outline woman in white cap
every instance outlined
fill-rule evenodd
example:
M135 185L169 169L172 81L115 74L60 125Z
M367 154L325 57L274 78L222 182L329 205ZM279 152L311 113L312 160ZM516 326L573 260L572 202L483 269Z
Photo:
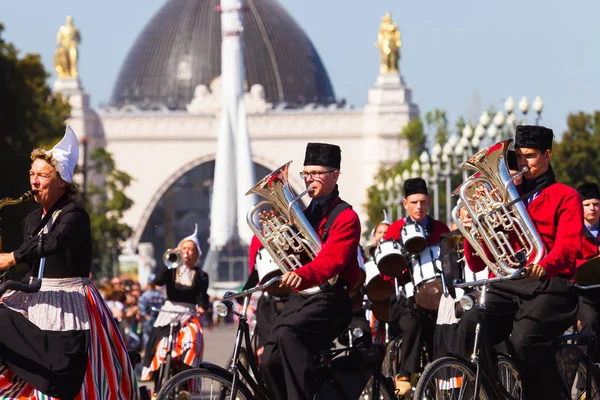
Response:
M32 276L37 276L41 258L45 259L42 287L37 293L9 292L2 297L0 305L0 324L2 331L0 338L0 398L39 399L53 398L68 399L78 398L93 399L137 399L139 395L134 373L125 346L109 310L89 279L92 255L92 242L89 216L83 207L73 201L72 196L77 192L72 180L78 158L78 144L74 132L68 126L64 138L50 151L36 149L31 153L30 185L36 191L35 200L41 207L30 213L25 220L24 238L20 247L12 253L0 253L0 270L19 263L28 263ZM38 242L41 236L42 246Z
M200 316L208 309L209 299L207 292L209 284L208 274L196 266L202 253L197 236L197 224L194 233L179 242L178 249L182 255L183 261L178 267L170 269L165 266L158 270L153 283L159 286L166 286L167 300L163 306L154 324L154 328L147 343L144 358L141 380L157 379L157 372L167 356L165 352L169 333L169 326L174 316L179 320L180 328L177 334L176 345L172 352L172 359L180 370L197 367L202 359L204 346ZM193 312L197 310L198 314L174 314L167 311Z

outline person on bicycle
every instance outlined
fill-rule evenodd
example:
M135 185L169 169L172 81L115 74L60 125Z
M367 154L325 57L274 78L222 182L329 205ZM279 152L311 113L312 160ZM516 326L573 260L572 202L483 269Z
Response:
M414 295L392 300L390 325L400 331L402 335L402 345L399 369L395 379L395 385L401 396L405 394L413 388L410 380L411 374L419 372L420 364L421 345L426 341L430 352L435 328L436 312L425 310L416 305ZM386 232L385 240L392 239L402 243L401 233L404 226L408 223L419 224L424 230L428 246L439 244L441 235L449 232L448 227L443 222L436 220L428 215L430 200L426 183L422 178L407 179L404 183L404 196L403 205L409 215L394 222ZM399 283L404 284L410 281L409 277ZM406 275L410 277L411 271L407 271Z
M583 204L584 224L585 228L583 234L584 237L582 245L582 259L577 262L578 266L590 259L600 255L600 189L596 183L586 183L579 186L577 190L580 195ZM592 289L590 290L579 290L579 306L577 317L580 332L600 332L600 289ZM593 360L596 364L600 362L600 345L597 344L593 356Z
M168 339L171 321L176 318L180 324L176 337L176 346L170 351L178 371L197 367L202 360L204 345L200 317L208 308L209 297L207 293L209 282L208 274L196 266L202 253L197 236L197 224L194 233L186 237L179 242L178 249L182 254L183 262L175 268L170 269L165 265L157 271L156 276L152 283L157 286L166 286L167 299L156 319L154 327L146 344L141 376L141 380L145 381L157 378L157 372L165 361L166 355L165 349L169 348ZM170 310L178 313L169 313Z
M545 126L520 126L516 128L515 147L519 168L528 167L521 184L517 188L531 218L545 246L546 253L539 263L527 266L528 279L505 281L491 284L486 296L486 320L485 345L481 350L488 355L480 357L482 361L489 360L490 364L482 363L493 375L496 369L494 344L508 338L516 366L521 377L524 397L528 399L563 399L568 397L559 374L551 345L552 340L560 336L574 322L577 309L577 294L570 280L574 276L577 259L581 257L581 250L583 226L583 213L581 201L576 190L557 182L551 165L553 132ZM464 356L468 357L473 348L474 334L478 310L474 308L462 316L459 327L461 335L465 340ZM475 272L486 266L466 239L464 252L468 266Z
M0 269L4 270L19 263L29 263L30 275L37 276L41 258L45 259L44 270L41 289L37 293L9 292L2 297L0 304L0 325L2 329L0 336L0 397L26 399L52 398L71 399L75 397L89 399L138 399L139 392L131 363L122 338L106 304L89 280L92 257L92 240L89 214L74 199L77 189L73 182L74 169L78 159L78 143L74 132L67 126L64 138L52 150L35 149L31 154L30 184L32 189L37 191L33 199L41 206L25 217L23 242L13 253L0 253Z
M261 362L261 372L273 399L312 399L318 388L318 383L315 356L350 325L352 314L349 292L358 284L360 276L357 254L361 228L358 216L349 204L340 199L337 184L340 175L341 151L339 146L321 143L308 143L301 175L307 188L311 187L311 203L304 212L311 225L324 242L316 257L299 268L283 274L282 284L294 290L280 315L275 321L267 340ZM318 294L306 295L298 292L317 286L322 289ZM332 285L327 281L337 275L337 282Z

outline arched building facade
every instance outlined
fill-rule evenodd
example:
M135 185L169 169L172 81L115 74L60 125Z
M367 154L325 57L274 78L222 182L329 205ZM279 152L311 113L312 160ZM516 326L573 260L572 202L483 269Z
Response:
M134 177L127 193L135 205L124 215L124 222L133 227L132 248L145 241L153 243L157 259L165 248L176 246L176 240L192 232L194 223L201 225L201 243L208 239L210 196L220 118L220 21L215 11L218 1L168 0L146 26L126 58L115 86L110 106L97 110L89 108L89 96L81 87L78 79L58 79L53 89L68 95L73 110L69 122L79 137L87 137L89 150L102 145L113 155L117 167ZM296 172L301 170L306 142L333 142L342 148L340 191L343 198L353 205L363 220L366 191L379 167L408 158L408 145L398 134L419 112L400 74L374 75L375 83L366 94L368 101L364 108L351 108L336 100L327 72L309 38L276 0L246 0L245 27L243 37L248 90L245 95L251 151L258 178L292 159L290 182L297 191L304 187Z

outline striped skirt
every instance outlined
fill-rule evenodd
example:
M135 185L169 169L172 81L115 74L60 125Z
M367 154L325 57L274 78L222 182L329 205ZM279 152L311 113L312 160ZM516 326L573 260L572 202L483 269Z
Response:
M185 316L179 330L176 334L175 344L171 352L171 356L173 360L179 361L193 368L198 367L203 358L204 343L202 326L199 318L195 316ZM167 355L169 326L156 326L160 320L160 314L150 339L149 345L146 350L145 360L150 360L145 362L142 370L141 377L141 381L150 381L153 377L153 373L158 370L165 360ZM165 315L164 309L169 307L168 301L160 312ZM160 339L155 336L160 334Z
M56 331L89 330L90 334L86 369L80 392L74 399L102 400L111 399L125 400L139 399L139 391L134 373L124 343L110 311L95 288L90 283L88 279L82 278L53 279L44 278L42 282L42 288L38 293L30 294L13 292L3 297L2 302L8 307L23 314L42 331ZM0 364L0 399L53 399L38 390L4 366Z

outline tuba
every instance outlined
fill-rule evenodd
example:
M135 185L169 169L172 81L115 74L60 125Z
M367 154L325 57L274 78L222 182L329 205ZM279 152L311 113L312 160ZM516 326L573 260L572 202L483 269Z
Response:
M305 263L315 258L322 246L322 242L304 214L298 202L303 196L313 190L309 188L297 196L290 187L288 180L289 166L292 160L269 174L248 191L245 195L256 194L266 199L259 202L247 213L247 222L253 232L283 273L289 272L299 268ZM259 211L268 207L274 212L267 212L265 216L260 218L260 224L254 222L259 220L256 215ZM317 286L300 292L304 294L311 295L320 292L320 288ZM337 281L337 276L328 281L333 285Z
M453 221L479 256L496 276L505 277L513 274L522 264L523 259L528 260L527 265L538 263L545 254L544 244L528 213L525 205L520 199L513 181L527 171L526 167L512 178L505 159L507 151L513 140L508 139L478 152L462 165L462 170L475 170L476 172L458 187L453 194L458 194L460 199L452 214ZM464 206L472 219L472 226L469 230L462 225L458 212ZM511 240L518 244L518 249L511 244Z

